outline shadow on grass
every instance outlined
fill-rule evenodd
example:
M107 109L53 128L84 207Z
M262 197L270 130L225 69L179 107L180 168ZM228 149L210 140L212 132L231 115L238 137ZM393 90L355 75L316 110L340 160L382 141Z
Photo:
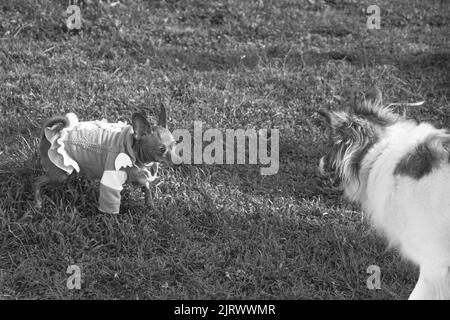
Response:
M178 170L187 180L191 171L197 168L203 171L211 179L211 183L228 187L238 188L243 194L270 199L281 197L292 198L301 201L305 199L313 201L319 199L325 203L338 206L341 202L341 191L329 179L321 177L317 171L318 161L325 151L325 143L319 143L312 149L310 144L315 141L299 141L292 138L280 136L279 147L278 171L271 175L261 175L261 169L274 164L263 165L259 161L255 164L249 164L249 140L245 140L245 164L237 164L237 144L234 145L234 164L217 164L183 165ZM224 160L226 157L226 140L223 144ZM203 150L208 143L203 141ZM275 158L271 158L271 162L275 162ZM225 132L223 135L225 141ZM270 143L268 148L270 152Z
M314 185L315 157L320 151L295 141L283 140L280 149L280 174L263 178L259 172L259 166L243 165L229 166L187 166L176 169L163 169L164 181L154 191L156 196L152 207L147 207L136 199L135 190L125 189L120 216L96 214L98 185L83 179L45 188L44 209L36 212L31 206L31 182L41 173L33 147L23 145L15 148L22 151L8 156L0 167L0 235L0 257L7 251L9 259L1 259L0 267L3 271L2 285L10 296L16 298L76 298L227 299L372 299L396 299L406 296L409 289L404 283L413 283L413 269L391 251L385 251L385 243L360 222L357 215L350 216L322 204L309 201L292 202L291 197L302 200L321 192L319 184ZM81 266L83 274L83 289L74 293L65 289L66 269L71 263ZM366 269L371 264L379 264L383 273L383 291L372 292L365 287ZM333 214L323 216L324 209Z

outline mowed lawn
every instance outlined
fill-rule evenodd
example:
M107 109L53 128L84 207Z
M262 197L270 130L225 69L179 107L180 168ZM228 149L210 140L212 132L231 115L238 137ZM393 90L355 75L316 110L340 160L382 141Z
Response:
M450 83L450 6L448 1L426 0L370 1L348 0L325 1L289 0L167 1L122 0L113 5L93 0L81 8L83 32L67 31L63 14L69 1L31 0L2 0L0 4L0 299L407 299L419 272L370 228L357 206L344 202L337 184L318 176L315 165L326 150L326 124L314 113L323 106L336 108L350 103L374 82L382 89L387 102L426 101L426 105L405 110L410 116L442 126L450 126ZM181 128L192 130L194 121L203 121L203 129L280 129L280 167L277 175L260 176L260 165L186 165L178 169L163 169L159 182L153 188L154 205L147 207L139 190L127 186L124 191L120 215L108 215L97 213L98 182L75 177L63 185L50 185L43 190L43 209L33 208L32 182L42 173L36 150L40 128L47 117L72 111L82 120L130 121L132 112L144 109L150 116L159 105L162 100L170 111L170 129ZM374 3L381 8L381 30L367 30L365 8ZM66 269L71 265L82 268L81 290L68 290ZM370 264L381 268L381 290L369 290L366 285Z

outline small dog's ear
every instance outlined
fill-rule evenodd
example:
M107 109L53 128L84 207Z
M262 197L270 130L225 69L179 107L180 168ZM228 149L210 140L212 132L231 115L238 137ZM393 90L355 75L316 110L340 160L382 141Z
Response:
M151 126L149 122L148 122L143 114L139 113L134 113L132 116L132 125L134 133L134 137L138 140L142 139L143 137L151 132Z
M166 111L165 107L163 103L160 103L160 110L158 120L158 125L163 127L166 128L167 128Z

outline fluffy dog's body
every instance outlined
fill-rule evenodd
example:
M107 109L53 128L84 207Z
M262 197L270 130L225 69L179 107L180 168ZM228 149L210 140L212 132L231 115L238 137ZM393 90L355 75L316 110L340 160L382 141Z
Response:
M419 124L402 116L397 115L381 105L381 93L377 90L366 97L364 102L356 107L343 112L321 111L327 118L333 127L333 146L330 152L321 162L338 172L343 181L346 197L360 204L374 226L385 235L391 245L397 247L404 256L420 266L420 277L409 299L450 299L450 278L449 273L450 259L450 135L444 130L438 129L427 123Z

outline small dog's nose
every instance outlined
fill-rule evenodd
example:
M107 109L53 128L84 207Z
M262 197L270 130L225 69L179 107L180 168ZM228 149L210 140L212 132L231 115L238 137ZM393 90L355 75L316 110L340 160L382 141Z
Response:
M177 167L181 165L183 161L184 160L175 153L176 152L170 152L169 155L170 166L175 167Z

